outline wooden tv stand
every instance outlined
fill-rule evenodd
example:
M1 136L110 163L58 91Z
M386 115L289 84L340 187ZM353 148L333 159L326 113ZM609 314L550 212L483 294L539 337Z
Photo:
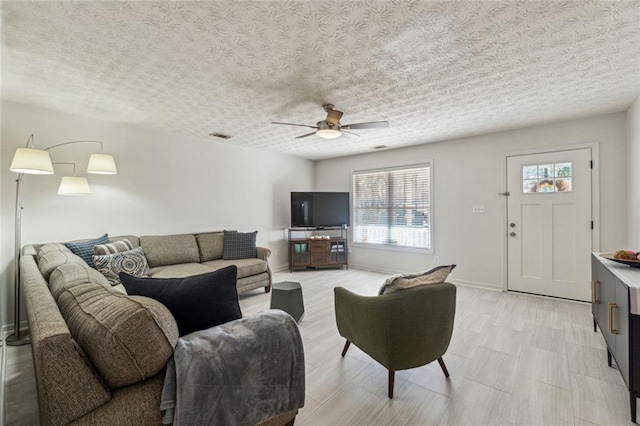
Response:
M290 273L294 268L303 267L310 267L314 268L325 267L341 267L345 266L348 270L348 256L347 237L342 235L339 237L332 237L328 239L308 238L289 238L289 261Z

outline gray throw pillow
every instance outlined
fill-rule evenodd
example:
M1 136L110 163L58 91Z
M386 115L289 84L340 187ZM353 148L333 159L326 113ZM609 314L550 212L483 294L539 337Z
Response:
M224 231L223 254L223 260L232 260L250 258L257 258L257 249L256 245L257 231L247 233L243 233L235 231L228 231Z
M447 278L450 273L457 265L453 264L449 265L438 266L430 270L424 272L411 274L401 274L392 276L388 278L380 289L378 294L380 295L396 291L425 285L443 283Z

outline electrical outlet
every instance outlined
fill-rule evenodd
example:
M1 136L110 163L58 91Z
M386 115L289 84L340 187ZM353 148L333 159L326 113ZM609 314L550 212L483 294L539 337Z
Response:
M434 263L438 264L440 261L440 260L439 256L434 256Z
M476 205L472 206L472 213L477 214L481 214L485 213L485 206L483 205Z

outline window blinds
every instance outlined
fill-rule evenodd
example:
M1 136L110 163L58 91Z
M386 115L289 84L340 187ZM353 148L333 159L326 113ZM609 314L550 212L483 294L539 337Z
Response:
M430 163L399 168L361 171L355 172L353 177L354 191L354 242L400 246L431 249L431 170Z

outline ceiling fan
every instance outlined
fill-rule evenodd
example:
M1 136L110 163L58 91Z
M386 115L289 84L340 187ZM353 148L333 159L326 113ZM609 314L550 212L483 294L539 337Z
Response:
M344 112L336 110L332 104L324 104L322 108L327 112L327 116L325 120L317 122L315 126L300 124L277 122L272 122L272 124L288 125L295 126L306 127L316 129L312 132L296 137L296 139L310 136L314 134L325 139L334 139L342 136L342 133L348 133L359 136L356 134L347 130L360 129L387 128L389 125L388 121L381 121L357 123L344 125L339 122Z

